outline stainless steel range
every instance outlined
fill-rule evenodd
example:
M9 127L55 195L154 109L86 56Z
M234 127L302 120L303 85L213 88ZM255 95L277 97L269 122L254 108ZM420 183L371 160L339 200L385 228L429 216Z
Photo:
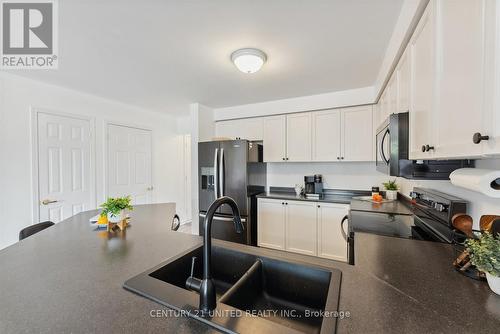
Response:
M361 232L393 237L448 243L453 243L455 233L452 224L452 218L455 214L462 213L467 213L467 201L432 189L421 188L415 187L412 193L411 208L414 215L409 215L386 213L367 211L350 211L349 218L348 253L348 260L350 264L354 264L355 260L354 254L355 252L355 234Z

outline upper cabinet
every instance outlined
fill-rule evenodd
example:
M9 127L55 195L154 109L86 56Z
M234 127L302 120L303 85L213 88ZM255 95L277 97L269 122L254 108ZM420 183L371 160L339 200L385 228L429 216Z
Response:
M252 118L223 121L216 122L216 137L235 139L245 139L253 141L263 141L263 127L264 125L263 118L260 117L256 118Z
M286 115L282 115L278 116L265 117L263 120L263 132L264 154L264 162L282 162L286 160L287 153L286 150Z
M411 92L410 115L410 159L429 159L434 152L433 109L433 102L435 86L435 25L434 18L435 10L433 1L431 1L427 7L418 25L410 42L409 49L411 56Z
M300 162L307 161L311 161L312 157L312 148L311 144L312 138L311 112L292 114L286 116L287 131L286 132L286 146L287 150L286 161L296 161Z
M373 137L374 139L372 117L372 105L356 107L342 109L342 154L341 159L347 161L372 161L373 159L374 144Z
M410 51L407 49L403 54L396 68L396 72L395 77L397 84L397 88L396 113L408 112L410 107L410 98L411 80L411 76Z
M342 137L341 128L342 127L341 120L341 109L335 109L333 110L318 111L312 113L312 161L338 161L342 155L341 148L341 135Z
M435 148L435 157L473 157L482 155L482 147L473 143L473 134L477 132L485 134L483 106L483 92L484 88L483 79L484 38L485 8L486 1L472 1L468 0L454 1L436 1L431 4L436 7L436 24L439 28L436 34L437 41L436 60L436 78L437 92L435 100L436 108L432 116L432 120L435 124L435 135L433 144Z

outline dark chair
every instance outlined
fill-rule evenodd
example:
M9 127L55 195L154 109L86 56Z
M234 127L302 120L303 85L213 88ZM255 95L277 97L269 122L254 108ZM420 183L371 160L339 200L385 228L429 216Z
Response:
M176 231L179 229L180 225L180 219L178 215L176 214L175 214L172 220L171 229L171 230Z
M50 227L54 225L54 223L50 221L45 221L47 222L43 222L29 226L23 229L19 232L19 241L24 239L45 229Z

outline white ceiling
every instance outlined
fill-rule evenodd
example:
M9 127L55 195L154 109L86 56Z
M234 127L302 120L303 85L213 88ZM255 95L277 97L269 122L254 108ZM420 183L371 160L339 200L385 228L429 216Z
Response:
M178 114L187 110L188 103L197 102L213 107L222 107L364 87L373 85L404 0L308 0L197 0L144 0L140 1L124 0L59 0L59 69L55 71L16 71L17 74L154 110ZM249 76L239 72L228 59L233 51L243 47L256 47L267 53L269 59L260 72Z

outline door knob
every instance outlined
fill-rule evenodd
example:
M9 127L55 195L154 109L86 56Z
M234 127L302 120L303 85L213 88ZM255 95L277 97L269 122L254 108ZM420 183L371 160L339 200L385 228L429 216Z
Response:
M474 144L478 144L483 140L489 140L489 136L485 135L487 136L480 135L482 134L478 132L473 135L473 139L472 139Z
M59 202L56 200L45 199L41 201L41 204L46 205L53 203Z

